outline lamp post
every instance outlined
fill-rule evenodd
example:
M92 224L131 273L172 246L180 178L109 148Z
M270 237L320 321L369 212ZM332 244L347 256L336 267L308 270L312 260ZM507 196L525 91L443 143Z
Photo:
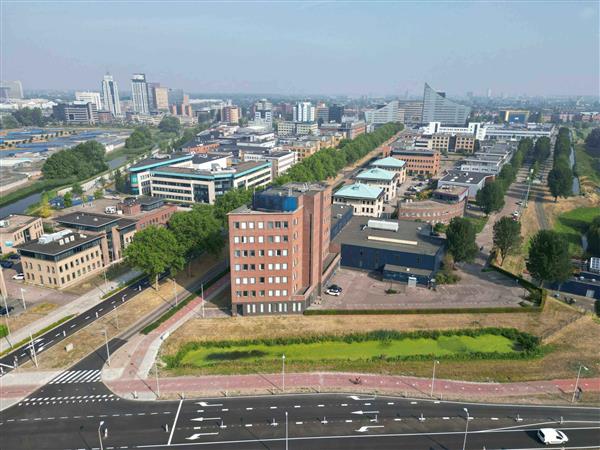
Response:
M434 360L433 367L432 379L430 397L434 398L433 397L434 391L435 375L436 371L436 367L439 363L439 360Z
M105 343L107 355L107 363L109 367L110 365L110 354L108 342L108 334L106 329L103 329L102 332L104 334L105 338Z
M283 354L282 357L282 392L285 392L285 354Z
M6 312L6 317L9 318L10 316L9 310L7 302L7 296L3 295L4 304Z
M204 296L203 283L201 283L201 304L202 314L202 318L205 318L204 299Z
M158 371L158 360L160 356L160 348L159 348L155 362L155 373L156 387L157 393L156 391L157 396L157 400L160 396L160 389Z
M26 310L26 305L24 297L24 292L27 291L23 288L20 288L21 296L22 301L24 310Z
M38 365L37 356L33 339L31 332L30 334L30 351L31 355L33 358L36 368L38 367Z
M176 286L175 279L174 277L172 278L173 284L173 293L175 301L175 306L179 305L178 304L178 300Z
M580 377L581 371L583 369L587 371L589 370L587 367L580 363L576 380L576 382L572 398L571 402L573 403L575 400L576 394L578 390L578 385Z
M469 413L467 408L463 408L466 413L466 425L463 443L462 450L465 450L468 430L469 419L470 419Z
M104 424L104 421L100 421L98 429L98 435L100 447L100 450L104 450L103 447L103 442L101 433L101 429Z
M285 446L286 450L288 450L288 413L286 410L285 415Z

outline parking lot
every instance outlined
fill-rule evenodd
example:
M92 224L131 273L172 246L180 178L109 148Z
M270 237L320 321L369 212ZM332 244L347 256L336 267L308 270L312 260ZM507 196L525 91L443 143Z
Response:
M327 285L335 284L341 287L343 291L340 296L323 295L321 303L310 307L317 309L379 309L466 308L513 307L520 308L519 303L527 293L524 289L514 283L514 281L496 272L481 272L479 266L471 265L463 265L457 272L461 278L458 284L438 286L436 290L430 290L424 287L409 288L403 283L382 281L379 275L340 267ZM398 293L387 294L386 290L391 288Z

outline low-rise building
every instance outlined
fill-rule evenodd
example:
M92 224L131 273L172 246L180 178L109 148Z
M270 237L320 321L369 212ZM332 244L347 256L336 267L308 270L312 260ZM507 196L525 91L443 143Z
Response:
M456 170L448 171L448 173L438 181L438 188L443 188L444 186L459 187L463 187L468 189L468 197L471 199L475 199L478 191L490 180L494 178L490 173L472 172L465 172Z
M61 121L69 125L94 125L98 120L98 110L96 104L91 102L84 102L76 101L71 103L63 103L53 106L53 114L57 121Z
M241 151L240 154L242 161L271 161L272 177L274 179L283 174L293 166L298 160L296 152L290 151L275 151L257 152Z
M311 135L315 136L319 134L319 128L317 122L299 122L285 121L281 121L277 123L277 134L280 136L284 136L295 135L299 136L306 135Z
M0 254L3 255L16 252L16 246L39 238L43 233L43 227L42 218L17 214L12 214L0 220Z
M136 221L135 230L140 230L150 226L166 226L172 215L177 211L177 207L172 204L165 204L164 199L147 196L134 197L126 198L116 206L117 212L120 210L125 217Z
M440 151L412 148L406 148L393 146L391 152L392 156L406 162L406 172L410 175L414 175L435 176L439 172L440 166Z
M383 206L385 195L384 189L377 187L361 183L354 183L356 184L345 185L333 194L333 204L345 204L353 207L353 214L357 216L361 216L380 217L383 211Z
M378 187L384 190L384 201L389 202L396 198L398 183L398 173L376 167L371 168L361 172L355 177L357 181L374 187Z
M288 151L295 152L297 161L301 161L306 158L314 154L320 150L321 146L320 140L297 138L299 139L288 139L282 140L282 149Z
M441 223L448 224L453 217L462 217L465 213L468 196L468 190L466 187L452 186L443 186L442 188L434 191L431 199L423 200L416 200L408 199L398 201L398 219L424 222L432 224Z
M398 185L404 183L406 179L406 163L402 160L392 157L387 157L376 160L369 165L389 171L397 173L397 181Z

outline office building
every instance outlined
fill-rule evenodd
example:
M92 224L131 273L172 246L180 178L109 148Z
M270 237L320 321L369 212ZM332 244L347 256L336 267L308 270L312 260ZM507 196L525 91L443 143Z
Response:
M168 94L168 87L157 86L153 86L153 94L155 105L156 110L165 112L169 109ZM158 83L152 83L155 84L160 84Z
M466 127L452 126L443 126L441 122L430 122L422 128L423 135L445 134L453 136L460 134L463 135L471 135L480 140L486 140L486 132L487 126L478 122L470 122Z
M448 224L453 217L463 217L466 209L466 205L468 198L468 188L460 186L450 186L446 185L437 190L433 191L431 199L423 200L403 199L398 202L398 220L409 220L429 223L434 224L439 223Z
M417 125L423 123L422 117L423 107L423 101L399 101L399 112L403 119L403 123L410 125Z
M103 107L107 110L112 113L115 118L121 116L121 109L119 93L117 84L113 78L111 74L106 74L103 79L102 83Z
M98 122L98 117L96 105L90 102L80 102L76 101L71 103L63 103L53 106L53 116L59 121L61 121L68 125L91 125Z
M354 216L361 216L380 217L383 211L383 206L385 195L384 189L382 188L361 183L345 185L335 192L332 197L334 204L344 204L352 207Z
M273 108L271 103L266 99L262 99L254 103L254 124L261 124L267 126L269 129L272 128L273 120Z
M293 122L301 122L310 123L316 121L316 115L315 108L311 102L298 102L293 108Z
M294 138L282 140L281 145L283 150L293 152L296 156L297 161L301 161L306 158L314 154L320 150L321 146L320 141L314 140L310 140L303 138Z
M546 137L551 138L556 132L556 127L552 124L527 124L527 126L520 126L516 125L512 126L508 124L500 125L487 125L484 127L485 135L484 139L489 140L510 140L517 141L526 138L536 139L540 137Z
M359 183L363 183L370 186L383 189L384 193L384 201L389 202L396 198L398 183L398 176L397 172L390 171L377 167L373 167L359 173L355 178Z
M435 122L439 122L443 125L463 125L466 123L471 110L469 107L462 105L446 98L445 92L437 92L426 83L424 88L422 120L423 123Z
M405 182L406 178L406 163L399 159L392 157L387 157L376 160L369 165L372 167L383 169L387 171L397 173L397 184L400 185Z
M277 134L280 136L285 136L294 135L299 136L310 135L315 136L319 135L319 128L317 122L297 122L281 121L277 123Z
M147 85L145 74L140 73L136 74L133 74L131 81L133 111L139 114L146 115L150 113L150 109L148 91L148 83Z
M408 221L393 221L375 220L354 216L335 238L332 244L332 249L340 248L340 266L370 272L377 272L386 280L429 286L440 267L445 250L444 239L432 235L432 229L430 225L423 223Z
M234 105L230 105L228 106L224 106L221 110L221 122L232 124L238 124L241 117L241 111L239 107Z
M431 177L437 175L440 169L440 152L433 150L392 145L391 156L399 159L405 162L406 166L407 175L419 175Z
M0 82L0 87L7 89L8 99L23 99L23 89L21 81L17 80L10 81L6 80Z
M98 111L103 109L102 106L101 96L99 92L85 91L76 91L75 96L76 100L87 103L90 102L95 104Z
M129 182L131 190L134 195L150 195L151 190L150 181L152 170L169 166L175 166L192 167L192 160L195 154L186 152L174 152L169 154L158 154L138 162L129 167L128 171L129 177Z
M17 249L21 257L22 268L25 279L25 283L60 289L69 287L80 282L87 277L101 273L106 264L107 258L106 240L102 234L81 233L66 229L52 234L45 234L33 241L19 245Z
M316 113L316 120L319 125L324 124L322 123L327 123L330 121L329 116L329 109L324 103L320 103L315 109Z
M0 103L8 103L10 99L10 87L0 86Z
M43 229L42 218L17 214L12 214L0 220L0 254L4 255L16 252L16 246L39 238L43 233Z
M342 105L334 104L329 107L328 116L329 121L339 123L341 123L344 115L344 106Z
M380 106L375 109L369 109L364 112L365 116L365 121L369 124L376 125L380 125L393 122L403 122L403 118L400 113L398 101L392 101L384 105Z
M338 257L329 253L331 209L331 188L326 185L314 183L290 183L282 186L272 187L264 191L255 193L251 207L243 206L228 214L230 253L232 312L239 315L298 314L303 312L321 292L321 287L337 266Z
M271 150L255 151L248 151L242 150L240 153L241 160L245 162L250 161L267 161L271 162L272 176L273 179L283 174L298 161L297 153L293 151L275 151Z
M444 187L460 187L468 189L468 195L469 199L475 199L478 191L483 188L488 180L492 180L494 176L489 173L471 172L465 172L457 170L451 170L443 177L438 182L438 189L444 189Z

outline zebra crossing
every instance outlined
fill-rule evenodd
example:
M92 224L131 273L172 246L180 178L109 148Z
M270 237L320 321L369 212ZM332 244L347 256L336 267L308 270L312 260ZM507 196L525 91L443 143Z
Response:
M61 384L80 383L84 383L101 382L101 370L75 370L73 371L66 371L60 374L51 380L48 384Z
M21 401L18 406L54 405L82 403L109 402L118 401L121 399L111 394L103 394L99 395L89 395L69 396L47 397L40 397L26 398Z

